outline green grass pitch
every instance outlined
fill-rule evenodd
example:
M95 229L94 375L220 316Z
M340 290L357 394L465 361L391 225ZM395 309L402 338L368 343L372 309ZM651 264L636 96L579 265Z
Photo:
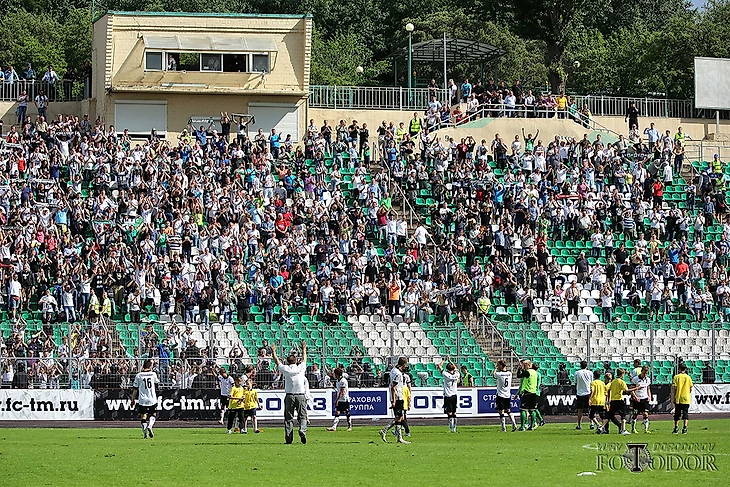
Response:
M313 486L346 485L369 486L410 485L449 486L501 485L527 486L536 485L698 485L702 482L724 480L730 472L730 420L692 420L688 435L672 435L670 422L653 422L651 435L640 433L624 437L614 434L598 436L588 429L573 431L574 424L549 424L533 432L500 433L497 425L459 426L457 434L450 434L445 419L443 426L412 426L412 445L398 445L390 434L386 445L380 439L377 427L356 425L354 431L325 432L324 427L310 427L307 445L300 445L297 434L293 445L283 445L283 428L271 425L260 435L226 435L223 428L173 428L161 422L156 425L155 439L143 441L140 428L112 428L44 429L5 428L0 433L0 484L10 486L71 485L75 486L174 485L296 485ZM647 442L651 455L657 457L656 448L676 449L677 445L709 445L715 470L649 470L639 473L610 469L610 457L623 454L625 443ZM604 455L604 470L598 471L598 455ZM674 453L680 460L695 452ZM577 474L594 471L595 476Z

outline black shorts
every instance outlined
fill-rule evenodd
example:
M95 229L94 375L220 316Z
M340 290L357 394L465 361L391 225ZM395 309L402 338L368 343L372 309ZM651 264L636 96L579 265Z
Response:
M641 399L638 401L634 401L634 404L632 405L634 410L639 413L648 412L650 408L649 401L648 399Z
M689 404L675 404L674 421L679 421L680 419L685 420L689 419L688 416L689 408Z
M348 413L350 410L350 403L346 401L341 401L336 403L336 411L342 413Z
M604 419L606 410L605 411L605 406L590 406L589 414L589 418L593 418L597 415L600 419Z
M229 403L229 398L230 397L221 395L219 399L221 404L221 409L227 408Z
M576 396L576 408L581 410L585 410L589 408L589 403L590 395L580 395Z
M534 393L528 392L524 392L521 398L521 404L520 408L526 410L533 410L537 408L537 404L538 396Z
M144 406L138 403L137 407L138 413L141 415L145 414L152 415L156 415L157 405L157 404L152 405L148 406Z
M626 415L626 406L624 400L615 400L610 402L609 411L609 416L613 417L614 416L620 416L623 420Z
M399 418L403 416L404 412L404 402L401 398L401 400L396 400L393 409L393 413L395 418Z
M444 396L444 400L443 407L445 413L456 413L457 407L457 396L456 395L452 396Z
M499 411L510 411L511 407L511 399L509 398L497 396L496 401L496 410Z
M256 409L254 408L252 409L244 409L243 414L244 414L244 418L252 418L256 416Z

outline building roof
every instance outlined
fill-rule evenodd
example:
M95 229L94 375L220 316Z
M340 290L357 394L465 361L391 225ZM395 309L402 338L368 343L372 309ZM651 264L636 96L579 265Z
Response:
M145 11L119 11L109 10L98 16L94 21L95 22L105 15L130 16L145 16L168 17L195 17L244 18L275 18L290 19L311 18L313 14L269 14L247 13L223 13L201 12L167 12Z
M476 60L485 63L502 56L507 52L502 49L485 43L475 41L462 39L446 38L446 62L459 62L467 60ZM412 60L415 62L442 62L444 58L444 39L433 39L412 45ZM396 52L393 56L395 58L406 58L408 55L408 48L404 47Z
M278 48L273 38L257 36L215 35L206 36L191 34L189 35L142 35L146 49L194 52L221 52L225 53L250 52L277 52Z

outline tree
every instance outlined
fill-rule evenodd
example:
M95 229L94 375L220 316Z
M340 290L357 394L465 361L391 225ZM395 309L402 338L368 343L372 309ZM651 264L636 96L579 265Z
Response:
M584 25L584 21L591 5L590 0L532 0L528 1L503 1L502 8L509 12L513 17L516 25L516 32L525 38L541 41L545 43L544 63L547 68L549 82L552 90L556 92L564 89L566 74L565 52L567 48L579 29Z
M324 35L320 29L316 28L313 33L311 79L311 84L332 85L360 85L379 76L389 69L389 61L375 61L372 51L368 47L361 33L354 30L346 33L336 34L332 39L325 39ZM365 71L361 74L357 72L357 66L362 66Z

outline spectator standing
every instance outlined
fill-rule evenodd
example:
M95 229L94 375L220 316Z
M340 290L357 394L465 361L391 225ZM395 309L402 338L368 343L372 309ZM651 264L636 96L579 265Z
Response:
M45 119L47 116L47 110L49 103L49 98L45 95L44 90L40 89L38 94L35 98L34 103L38 111L38 116Z

